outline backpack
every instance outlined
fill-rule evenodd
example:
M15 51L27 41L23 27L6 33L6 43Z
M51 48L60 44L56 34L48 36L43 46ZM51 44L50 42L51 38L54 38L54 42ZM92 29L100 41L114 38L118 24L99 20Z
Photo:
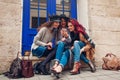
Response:
M21 78L22 76L22 74L20 73L22 73L21 60L18 56L19 52L17 54L17 58L14 59L11 64L10 67L9 71L8 71L3 74L9 78Z
M38 62L33 65L33 69L35 74L41 74L40 66L42 63L43 62Z
M44 74L42 73L40 68L42 64L44 61L40 61L42 62L36 62L33 66L33 70L35 74ZM48 63L44 66L46 67L46 71L48 71L48 73L51 73L50 69L51 67L50 68L50 63Z

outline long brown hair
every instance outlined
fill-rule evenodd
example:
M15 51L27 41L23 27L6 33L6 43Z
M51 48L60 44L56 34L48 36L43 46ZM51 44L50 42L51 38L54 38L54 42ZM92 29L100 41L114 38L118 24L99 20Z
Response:
M46 22L42 24L40 24L42 25L38 27L37 30L38 31L43 27L45 27L50 28L53 24L55 22L49 21L47 22Z

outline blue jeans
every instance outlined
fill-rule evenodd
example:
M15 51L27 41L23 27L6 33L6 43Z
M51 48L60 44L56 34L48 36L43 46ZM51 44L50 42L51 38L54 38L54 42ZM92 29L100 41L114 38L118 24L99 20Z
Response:
M72 52L74 56L73 59L74 57L74 62L79 62L81 60L80 57L81 53L80 55L80 51L85 45L86 44L81 41L74 41L74 47L72 51ZM82 56L83 58L83 55Z
M82 53L80 56L80 60L81 60L87 64L89 63L89 61L86 57L85 53Z
M57 60L59 62L60 61L63 54L63 52L65 48L65 43L61 41L58 43L56 54L55 60Z
M64 68L64 66L68 63L70 56L70 52L68 48L66 51L64 51L60 61L60 65ZM87 65L89 62L89 61L86 57L85 53L82 53L80 57L80 60L84 61Z
M33 56L37 56L38 58L42 57L44 53L47 48L43 46L39 46L38 48L34 49L32 49L32 52Z
M64 68L64 67L68 62L70 55L69 49L68 49L64 51L60 61L60 65Z
M70 52L69 49L66 49L64 52L64 46L65 46L64 42L60 42L58 45L58 46L56 54L56 61L57 59L60 63L60 65L62 65L63 68L68 62L70 56ZM75 45L73 50L72 50L73 55L74 54L74 60L78 61L82 60L86 63L88 64L89 62L89 60L87 59L85 54L83 52L80 56L80 50L84 45L85 47L85 44L83 42L79 41L75 41L74 45ZM74 52L73 54L74 51L78 53L75 54ZM82 46L80 49L80 45L82 45ZM76 51L78 51L79 49L79 52ZM79 43L79 44L78 45L78 43ZM77 56L77 54L78 54L78 55Z

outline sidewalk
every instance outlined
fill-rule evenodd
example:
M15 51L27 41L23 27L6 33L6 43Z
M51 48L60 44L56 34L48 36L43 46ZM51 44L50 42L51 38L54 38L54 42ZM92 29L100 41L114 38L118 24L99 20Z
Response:
M81 74L75 75L70 75L69 71L64 71L62 74L61 72L60 79L58 79L59 80L120 80L120 71L116 71L102 70L101 68L97 68L97 70L95 73L91 73L89 70L90 69L82 70L81 69ZM13 79L7 79L9 78L2 76L4 75L0 75L0 80L57 80L57 79L55 79L57 78L52 75L35 75L34 77L28 78Z

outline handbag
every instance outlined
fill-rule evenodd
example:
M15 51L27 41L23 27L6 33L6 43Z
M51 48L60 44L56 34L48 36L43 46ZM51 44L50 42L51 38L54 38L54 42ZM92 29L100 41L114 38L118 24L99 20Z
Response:
M21 63L22 69L22 73L23 77L28 78L34 76L33 68L32 64L32 60L29 59L29 55L27 60L25 60L23 56Z

